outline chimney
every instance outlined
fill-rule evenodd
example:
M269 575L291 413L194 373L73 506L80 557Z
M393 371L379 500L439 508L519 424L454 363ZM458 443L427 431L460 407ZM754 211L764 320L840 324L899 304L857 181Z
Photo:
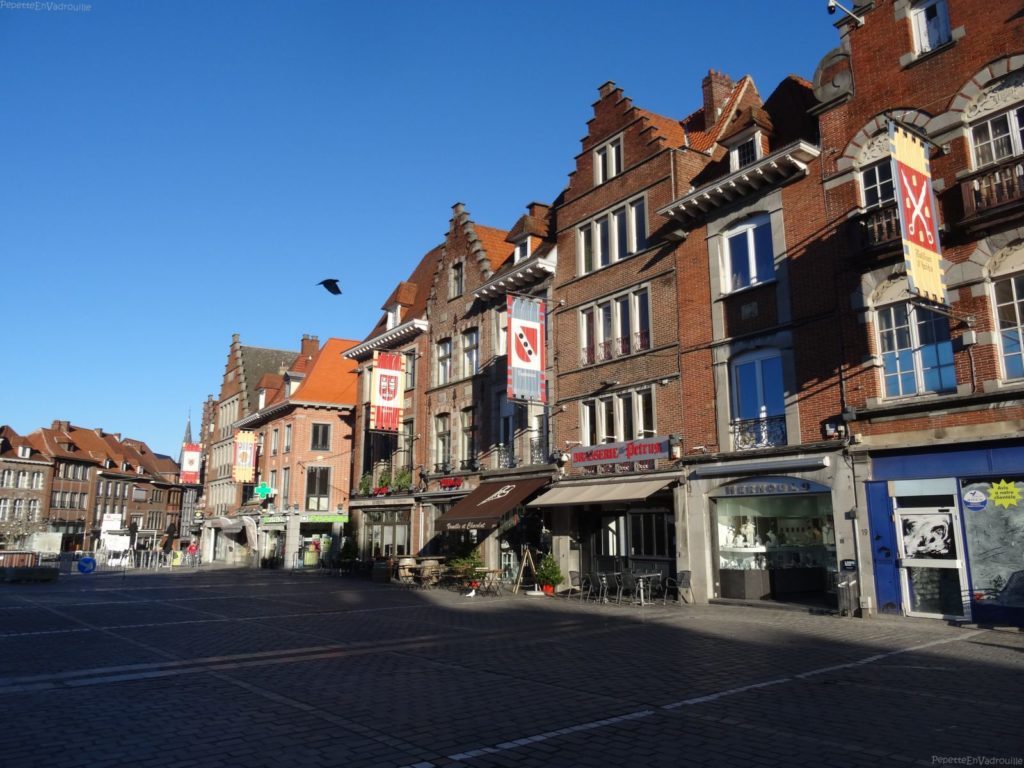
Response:
M541 219L545 219L548 215L550 208L550 206L544 203L536 202L532 202L527 206L528 214L531 217Z
M54 420L51 427L52 430L59 431L68 432L70 425L68 421L58 420Z
M319 349L319 344L318 337L314 335L303 334L300 353L304 357L309 358L316 354Z
M735 85L731 79L723 73L713 70L709 70L708 75L702 80L703 104L706 128L710 128L717 120L720 115L725 102Z

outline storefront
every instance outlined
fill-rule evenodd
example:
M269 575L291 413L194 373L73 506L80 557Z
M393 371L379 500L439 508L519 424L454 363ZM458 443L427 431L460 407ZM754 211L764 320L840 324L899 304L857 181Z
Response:
M677 472L645 472L632 475L598 477L560 481L527 506L549 511L555 555L564 574L574 571L585 573L632 571L659 572L666 576L676 576L676 509L674 487L679 477Z
M455 504L436 521L437 530L447 539L441 548L447 552L461 552L478 547L485 567L501 571L501 578L506 581L512 581L518 573L523 546L536 545L527 534L531 526L522 504L550 482L548 476L527 478L510 478L483 482L463 499Z
M842 460L841 454L805 454L756 460L710 461L691 466L686 485L686 526L680 541L681 567L691 570L694 595L699 600L722 599L767 600L844 608L852 612L857 606L858 571L855 503L852 463Z
M403 492L395 495L383 495L351 500L351 506L354 518L360 560L408 556L417 552L414 527L416 500L412 494Z
M1024 627L1024 446L976 444L966 450L951 446L915 451L876 452L871 454L871 480L865 484L870 519L874 581L874 598L879 612L985 623L1003 623Z

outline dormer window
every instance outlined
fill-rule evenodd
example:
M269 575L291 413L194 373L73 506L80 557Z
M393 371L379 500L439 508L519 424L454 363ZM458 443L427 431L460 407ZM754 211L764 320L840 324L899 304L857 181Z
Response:
M289 397L294 394L300 383L300 380L289 377L286 377L285 382L285 391Z
M730 155L730 171L736 171L754 163L762 156L760 136L760 132L755 132L738 143L730 147L729 151Z
M121 470L124 471L128 471L129 467L129 466L128 462L122 462L121 465Z
M396 327L400 324L400 306L396 303L386 309L386 325L387 331Z
M597 147L594 151L595 184L601 184L622 173L623 166L621 137L617 137Z
M22 446L18 446L17 453L19 458L30 458L31 448L28 446L20 445Z
M266 391L264 388L260 388L258 395L258 410L264 409L266 402Z
M529 257L530 253L530 238L528 237L516 245L513 256L513 264L519 263Z

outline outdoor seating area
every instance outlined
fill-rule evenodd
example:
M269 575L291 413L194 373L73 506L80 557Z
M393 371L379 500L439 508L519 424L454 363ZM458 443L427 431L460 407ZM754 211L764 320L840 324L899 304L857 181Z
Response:
M642 606L660 601L665 606L670 600L689 603L690 571L681 571L674 577L669 577L658 571L624 570L619 571L596 571L582 575L574 571L570 572L570 588L561 594L568 598L578 598L581 602L592 601L597 604L626 603Z

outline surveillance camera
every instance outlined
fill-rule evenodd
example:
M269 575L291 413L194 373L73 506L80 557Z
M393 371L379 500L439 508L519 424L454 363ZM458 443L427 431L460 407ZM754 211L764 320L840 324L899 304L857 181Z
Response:
M827 6L827 10L830 15L834 15L836 11L836 0L829 0Z

